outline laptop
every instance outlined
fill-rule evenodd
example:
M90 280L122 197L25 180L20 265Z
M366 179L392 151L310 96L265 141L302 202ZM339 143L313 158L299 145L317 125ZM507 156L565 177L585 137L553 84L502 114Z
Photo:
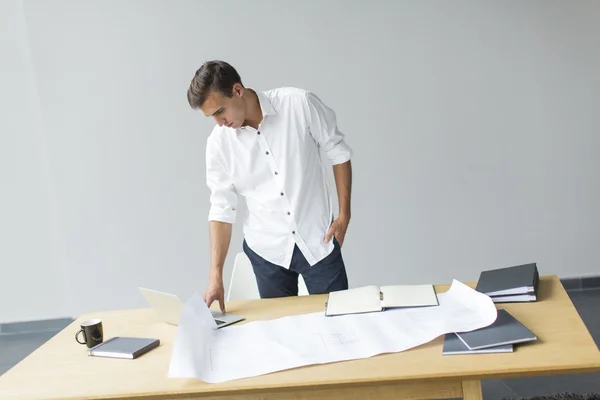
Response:
M174 325L178 325L180 315L184 306L184 302L176 295L140 287L138 288L146 300L162 319L167 323ZM221 328L235 323L244 320L244 318L237 315L210 310L217 325L217 328Z

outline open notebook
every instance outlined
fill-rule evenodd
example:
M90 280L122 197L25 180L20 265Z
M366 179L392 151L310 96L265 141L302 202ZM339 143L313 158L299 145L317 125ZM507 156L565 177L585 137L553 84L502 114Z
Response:
M388 308L422 307L439 305L438 299L433 285L428 284L426 285L404 285L378 286L374 285L357 288L331 292L329 293L326 308L325 315L330 316L383 311Z

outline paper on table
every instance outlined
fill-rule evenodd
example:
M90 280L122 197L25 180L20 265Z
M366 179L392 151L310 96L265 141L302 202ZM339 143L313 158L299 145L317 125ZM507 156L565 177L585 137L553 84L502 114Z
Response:
M458 281L454 280L448 292L437 295L440 305L436 307L413 309L398 309L366 314L356 314L328 317L322 312L286 317L268 321L257 321L216 330L208 309L199 294L194 296L185 304L180 320L169 369L169 377L195 378L211 383L215 383L260 375L302 366L371 357L383 353L399 352L421 345L447 333L472 331L489 325L495 321L497 314L494 302L486 295L478 292Z
M196 294L188 300L184 306L180 316L176 338L172 352L169 373L170 376L180 376L184 377L189 376L189 371L194 371L210 368L210 354L212 345L218 332L216 323L210 311L200 295Z

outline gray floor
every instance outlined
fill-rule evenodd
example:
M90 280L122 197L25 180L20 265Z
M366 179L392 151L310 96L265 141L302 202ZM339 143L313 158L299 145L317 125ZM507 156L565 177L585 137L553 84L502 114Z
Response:
M555 376L528 378L519 378L499 380L487 380L483 382L483 399L495 399L528 397L551 394L569 392L582 394L589 393L600 393L600 373L594 374ZM38 332L11 334L0 334L0 374L5 372L40 346L57 333L61 328L55 327L54 329ZM596 342L600 347L600 295L600 289L569 290L569 295ZM65 327L69 321L64 321Z

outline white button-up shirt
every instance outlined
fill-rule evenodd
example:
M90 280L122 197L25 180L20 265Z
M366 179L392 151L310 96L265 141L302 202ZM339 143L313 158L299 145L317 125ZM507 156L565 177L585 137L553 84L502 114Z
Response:
M243 226L244 236L249 247L267 261L289 269L295 244L310 264L314 265L333 251L333 242L324 243L324 239L333 219L332 201L324 168L330 165L322 160L319 149L323 150L332 164L341 164L351 159L352 151L344 141L344 136L338 129L334 111L329 108L313 93L298 88L282 88L263 92L256 91L264 119L257 129L248 126L237 129L215 126L207 141L206 156L206 171L207 185L211 191L209 221L235 223L238 194L245 197L249 212Z

